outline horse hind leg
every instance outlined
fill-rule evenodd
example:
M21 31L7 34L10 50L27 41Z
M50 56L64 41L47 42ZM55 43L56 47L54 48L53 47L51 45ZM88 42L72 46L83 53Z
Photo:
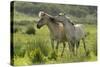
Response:
M65 49L65 47L66 43L64 41L63 44L63 49L61 55L62 57Z

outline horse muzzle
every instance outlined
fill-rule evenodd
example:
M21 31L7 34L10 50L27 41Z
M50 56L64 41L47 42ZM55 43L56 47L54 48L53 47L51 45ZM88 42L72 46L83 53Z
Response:
M40 29L41 27L41 26L37 24L37 28Z

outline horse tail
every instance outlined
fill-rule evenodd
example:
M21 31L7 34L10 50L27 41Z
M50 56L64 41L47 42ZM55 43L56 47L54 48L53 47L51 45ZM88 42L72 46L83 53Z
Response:
M85 36L86 38L89 34L90 36L90 32L86 32Z

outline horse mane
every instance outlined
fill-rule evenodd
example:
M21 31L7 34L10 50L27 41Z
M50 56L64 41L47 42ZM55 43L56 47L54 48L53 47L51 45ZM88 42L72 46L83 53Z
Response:
M40 17L41 17L46 14L45 13L44 11L40 11L38 15Z
M73 23L67 16L66 18L70 24L71 23L73 25L75 25L75 23Z
M48 18L51 20L49 21L55 22L55 19L52 17Z
M54 17L52 16L47 14L50 18L50 19L53 23L62 22L64 21L58 19L56 18L60 16L56 16ZM65 17L68 22L72 24L70 25L76 25L67 17Z
M68 19L68 22L72 24L72 25L76 25L75 24Z
M49 16L50 21L54 24L60 25L59 24L55 19L56 18L50 17Z
M40 11L39 13L39 17L41 17L45 15L48 15L51 22L58 24L60 23L57 23L56 19L57 21L57 19L51 15L48 14L43 11ZM70 24L71 23L72 25L76 25L72 22L71 22L69 18L67 16L66 18ZM59 22L60 22L60 21L59 20Z

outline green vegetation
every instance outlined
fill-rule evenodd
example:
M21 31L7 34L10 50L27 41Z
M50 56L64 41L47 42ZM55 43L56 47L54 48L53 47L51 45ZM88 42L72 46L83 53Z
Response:
M96 24L96 21L95 23L97 16L97 7L95 6L90 6L76 5L72 5L58 4L43 3L29 2L23 2L19 1L21 2L15 1L14 6L14 8L15 12L13 13L15 13L19 12L22 13L22 17L19 17L19 15L16 16L16 19L27 19L29 17L28 21L30 18L31 20L30 16L33 16L38 17L39 10L40 12L41 10L46 12L52 15L58 15L61 11L61 13L65 13L67 16L71 17L71 20L77 23L91 23L89 24L93 23ZM24 14L26 15L23 15Z
M46 4L40 3L42 4L34 3L28 2L30 3L24 2L16 2L18 1L14 2L14 14L13 27L12 25L13 31L12 33L13 35L14 54L14 65L25 65L42 64L59 63L79 62L92 61L96 61L97 59L97 25L96 12L97 8L94 6L80 6L68 5L60 4L62 5L56 4ZM53 15L57 15L60 13L58 12L63 12L69 16L70 16L72 20L76 23L82 23L87 27L85 27L87 32L89 32L89 34L86 38L86 46L88 50L88 54L89 55L85 56L85 52L83 47L83 43L81 42L78 52L78 54L79 55L70 57L70 52L68 48L68 44L66 43L65 51L63 56L61 58L61 54L63 46L64 45L60 44L59 47L58 53L54 52L53 53L52 47L50 41L49 32L47 26L42 27L41 29L37 29L36 26L36 21L38 21L38 12L41 10L43 10ZM55 45L56 47L56 44Z
M36 35L31 35L19 33L17 32L18 33L14 33L14 65L25 65L40 64L56 63L74 62L78 62L89 61L96 61L97 59L97 54L96 39L96 25L86 25L87 31L89 31L90 34L87 37L86 42L87 48L89 51L89 52L88 56L85 56L84 47L83 49L83 45L82 41L79 49L79 51L78 56L73 56L72 59L69 55L69 53L70 53L68 48L68 44L66 42L66 48L64 54L64 56L62 57L60 56L62 49L63 46L61 45L60 44L58 54L57 56L54 52L52 55L52 48L50 43L49 34L48 30L44 28L46 28L47 27L41 28L43 29L38 30ZM47 31L47 33L44 34L44 32L40 32L42 31ZM43 33L44 35L42 35Z

